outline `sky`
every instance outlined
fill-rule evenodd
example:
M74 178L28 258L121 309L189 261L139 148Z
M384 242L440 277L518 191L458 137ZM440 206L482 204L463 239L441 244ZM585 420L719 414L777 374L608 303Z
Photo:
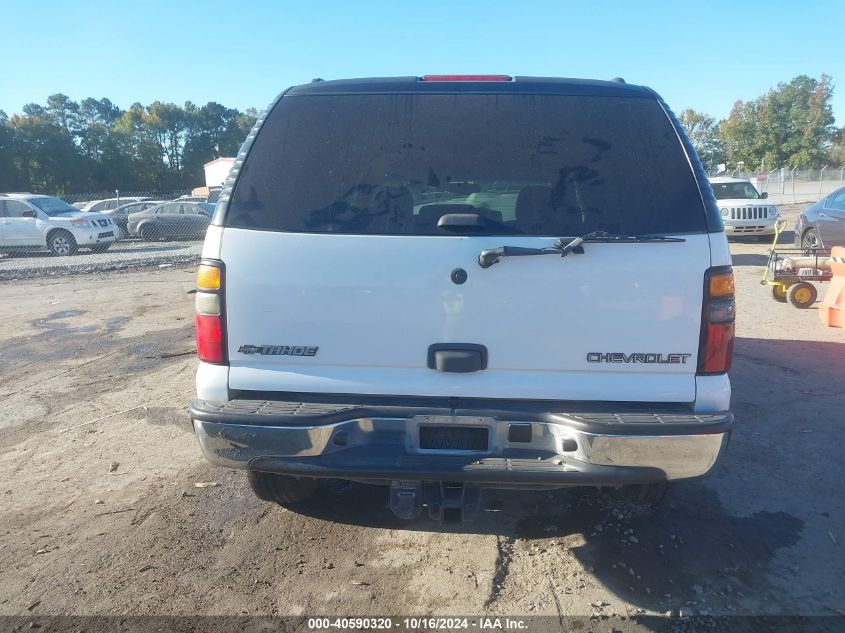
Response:
M677 113L688 106L723 119L737 99L750 100L801 73L817 78L824 72L832 76L835 88L833 106L838 126L845 125L845 50L842 46L845 0L790 2L767 0L684 2L521 1L477 0L360 1L147 0L143 2L67 0L0 0L4 55L0 70L0 109L11 115L30 102L44 103L50 94L63 93L76 100L107 97L123 109L137 101L145 105L155 100L201 104L212 101L240 109L265 107L284 88L320 77L326 79L374 76L481 73L609 79L618 76L656 89Z

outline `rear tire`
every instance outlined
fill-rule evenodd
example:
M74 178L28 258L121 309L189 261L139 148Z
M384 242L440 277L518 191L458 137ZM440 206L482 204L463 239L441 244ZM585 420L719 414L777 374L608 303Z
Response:
M59 229L51 232L48 236L47 245L52 254L63 257L72 255L76 252L78 247L75 239L71 233L63 229Z
M811 228L804 232L801 241L801 247L805 255L811 255L823 247L819 236L816 230Z
M790 286L787 295L787 300L795 307L801 309L808 309L814 304L817 298L817 290L813 284L806 282L801 282Z
M659 482L643 484L631 484L622 486L619 490L619 496L624 502L636 505L650 507L658 505L664 498L668 489L668 482Z
M251 488L258 498L264 501L273 502L283 506L301 503L313 497L320 489L320 482L316 479L296 477L272 473L249 470L247 474Z
M152 242L157 240L155 233L149 225L143 225L138 232L139 237L143 240Z

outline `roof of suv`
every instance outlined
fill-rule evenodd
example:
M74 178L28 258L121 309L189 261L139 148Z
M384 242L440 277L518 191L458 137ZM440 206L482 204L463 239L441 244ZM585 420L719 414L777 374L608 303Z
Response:
M319 80L293 87L286 92L286 96L304 95L402 93L515 93L605 96L653 97L651 90L643 86L628 84L618 80L608 81L568 78L538 77L513 77L509 80L488 80L466 81L442 80L425 80L420 77L409 76L405 77L363 78L325 81Z

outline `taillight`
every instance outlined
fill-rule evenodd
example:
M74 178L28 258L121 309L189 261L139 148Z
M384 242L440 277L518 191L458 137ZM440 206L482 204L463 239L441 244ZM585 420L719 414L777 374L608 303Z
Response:
M698 374L720 374L730 371L732 358L735 326L735 290L733 273L730 266L711 268L705 273L701 331L698 361Z
M222 364L227 362L225 343L225 324L223 270L222 262L211 260L202 260L197 272L197 290L195 296L195 331L197 354L200 360L204 362Z
M426 75L421 77L421 81L430 82L477 82L486 81L505 82L512 81L512 77L505 75Z

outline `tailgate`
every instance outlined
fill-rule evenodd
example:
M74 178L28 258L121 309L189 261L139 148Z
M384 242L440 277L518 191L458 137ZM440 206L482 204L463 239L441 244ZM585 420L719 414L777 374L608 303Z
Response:
M695 398L695 377L701 318L703 273L711 264L707 234L685 235L683 242L614 244L586 243L582 254L508 258L485 270L476 263L480 250L503 245L552 246L552 238L513 236L436 236L301 234L226 228L222 242L222 260L227 263L226 298L230 388L247 390L500 398L670 402L692 402ZM487 351L487 369L466 373L438 372L427 365L429 346L448 343L483 345ZM456 284L450 277L457 267L466 270L466 283Z

